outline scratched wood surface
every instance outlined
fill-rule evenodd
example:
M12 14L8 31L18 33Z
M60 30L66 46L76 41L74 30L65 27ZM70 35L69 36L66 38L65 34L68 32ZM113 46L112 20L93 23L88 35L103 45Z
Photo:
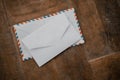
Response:
M105 42L109 47L109 51L105 52L108 54L110 55L101 56L103 57L98 57L97 59L93 59L89 61L91 65L93 72L94 76L94 80L120 80L120 41L119 43L120 39L120 0L95 0L95 2L97 6L98 11L103 24L104 24L104 28L105 32L101 34L104 36Z
M92 75L87 75L92 73L91 72L90 65L88 64L84 51L83 53L79 52L82 51L83 47L81 46L74 47L67 50L51 61L47 64L40 68L37 66L33 60L22 62L22 61L18 52L15 47L15 44L14 44L11 32L11 28L13 24L38 17L54 12L58 11L61 9L65 9L69 7L72 7L72 2L70 1L58 0L60 1L54 0L20 0L1 0L0 5L1 10L0 15L0 19L2 23L0 23L1 29L0 28L1 35L0 42L1 40L0 47L1 51L0 60L0 80L91 80Z
M102 56L111 55L114 51L114 53L119 52L120 48L120 46L119 42L120 38L119 29L120 29L119 24L120 19L119 18L119 4L120 4L119 0L107 0L56 0L0 0L0 80L36 80L87 80L92 80L93 76L93 75L96 71L98 74L103 67L100 69L94 61L95 58L104 57ZM69 8L70 7L74 7L76 10L77 15L86 41L86 44L71 48L65 51L57 57L52 60L47 64L44 66L40 68L35 64L34 60L32 60L24 62L21 61L21 58L13 40L13 35L12 37L11 29L12 25L21 22L31 19L32 19L51 13L55 12L60 10ZM107 76L103 76L103 79L99 78L99 73L93 80L108 80ZM107 11L113 11L112 13L106 12L106 5L107 7ZM91 63L87 61L89 60L93 60L93 62ZM105 71L108 71L107 67L105 67ZM110 61L106 61L110 64L112 62ZM107 21L109 22L106 22L106 16L107 17ZM95 68L94 67L94 65L96 70L91 70ZM113 23L109 23L110 20ZM119 58L116 58L116 62L117 60ZM117 20L116 18L112 17L117 17ZM111 14L114 13L114 15Z
M120 50L120 42L119 44L120 38L120 0L104 0L98 1L100 0L95 0L98 10L99 14L100 14L102 21L104 25L104 28L105 32L101 35L103 35L106 41L105 41L108 46L110 46L110 47L113 53L114 52L119 52Z
M90 60L89 62L91 65L93 72L94 76L94 80L120 80L120 52L116 52L118 53L113 53L109 55L107 55L103 57L97 58L93 60Z

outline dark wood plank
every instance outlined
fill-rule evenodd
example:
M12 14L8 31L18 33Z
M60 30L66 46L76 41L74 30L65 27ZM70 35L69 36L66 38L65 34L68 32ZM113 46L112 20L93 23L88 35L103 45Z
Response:
M0 80L24 80L23 77L24 79L24 74L21 74L24 72L22 72L20 63L18 57L18 55L15 49L15 46L12 45L14 44L11 36L12 36L10 33L10 28L8 27L9 25L8 19L4 6L4 2L3 4L2 0L0 0Z
M10 26L11 28L13 24L24 21L26 20L35 18L41 16L46 15L46 14L58 11L62 9L65 9L72 6L72 5L71 1L63 0L58 1L56 0L35 0L37 1L29 0L3 0L2 3L2 8L4 5L4 8L2 9L6 15L5 14L4 24L8 21L8 25L5 25L0 24L2 29L4 29L4 34L2 33L1 39L2 39L1 43L2 45L0 48L1 48L0 59L1 59L0 64L4 64L4 66L0 66L1 67L0 70L2 72L0 75L3 76L0 80L41 80L91 80L92 78L92 72L87 60L84 52L80 52L83 50L83 46L77 46L69 49L64 52L57 57L52 60L48 63L42 67L39 68L34 61L35 60L25 61L27 62L22 62L21 58L17 51L13 42L13 39L10 30ZM6 53L6 55L2 54L5 53ZM2 15L4 15L3 13Z
M11 0L5 0L6 4L6 8L11 22L10 22L12 25L16 23L25 21L31 19L37 18L48 14L51 13L64 9L68 8L69 7L71 6L67 5L67 1L63 0L58 1L54 0L43 0L45 1L38 0L32 1L34 0L23 0L19 1L13 0L9 1Z
M105 41L107 45L108 44L113 52L115 52L120 51L120 42L119 44L120 38L120 1L118 0L100 0L102 1L98 0L95 0L99 13L101 17L102 22L103 20L105 32L104 31L103 36L105 37Z
M79 13L78 17L80 21L82 30L85 37L86 42L84 46L84 50L83 50L87 56L87 57L89 60L92 59L100 57L108 54L108 52L111 52L111 48L109 48L109 46L105 43L105 39L102 34L105 32L104 27L104 25L101 19L100 18L98 11L96 7L96 5L94 1L95 0L79 0L75 1L72 2L75 2L77 9L78 13Z
M84 46L84 50L86 54L88 59L90 60L91 59L98 58L102 56L111 54L111 53L119 51L120 47L119 48L120 32L120 26L119 28L120 20L120 13L119 0L87 0L76 0L78 1L73 1L73 4L74 2L78 13L78 17L80 21L82 30L84 34L86 42ZM109 9L106 10L107 6ZM106 19L110 19L108 20L106 22Z
M120 52L116 53L113 53L109 55L107 55L103 57L95 59L89 61L93 70L94 74L94 80L120 80Z
M120 1L118 0L95 0L96 6L102 22L103 22L104 26L103 27L105 31L102 34L104 38L105 44L109 46L109 50L105 53L106 56L99 57L101 58L94 59L90 61L94 74L95 79L93 80L120 80L120 75L119 71L120 73L120 69L119 66L120 68L119 62L120 64L120 57L119 53L120 49L120 42L119 44L120 38L120 26L119 28L120 24ZM110 55L106 55L107 54L108 54Z

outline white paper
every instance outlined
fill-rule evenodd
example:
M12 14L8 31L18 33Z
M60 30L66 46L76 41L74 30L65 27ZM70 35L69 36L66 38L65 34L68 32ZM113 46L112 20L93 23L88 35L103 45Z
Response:
M49 21L49 22L42 26L40 28L33 32L22 40L22 41L27 48L29 49L31 54L38 65L41 66L46 63L57 55L59 54L66 49L72 45L80 40L80 38L79 34L75 29L69 22L63 12L62 14L61 14L57 15L52 18L53 19Z

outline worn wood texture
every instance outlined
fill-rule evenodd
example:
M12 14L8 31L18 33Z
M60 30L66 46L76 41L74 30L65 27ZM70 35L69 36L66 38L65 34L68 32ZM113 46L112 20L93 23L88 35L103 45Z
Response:
M119 16L120 14L119 5L115 5L118 4L117 0L86 0L77 0L72 2L75 4L78 15L77 15L81 24L81 27L85 37L86 42L83 48L85 49L80 52L84 51L88 60L89 60L100 57L106 55L108 55L114 52L118 52L120 48L119 46L120 34L119 35L120 31L119 26L120 20ZM106 7L104 6L108 6L112 9L109 9L109 13L111 10L114 11L110 13L114 13L114 15L111 14L106 12ZM111 19L111 23L107 23L104 17L106 16L109 20L109 18ZM101 13L102 12L104 13ZM110 16L107 16L108 15Z
M108 55L112 55L113 51L114 53L119 52L120 48L119 42L120 38L120 33L119 35L120 30L119 23L120 23L119 14L119 9L120 1L118 0L106 0L53 0L0 0L0 80L35 80L33 79L40 80L92 80L93 74L91 73L97 74L97 75L94 80L109 80L108 75L109 74L108 70L110 70L114 75L118 73L114 73L112 69L108 69L108 65L112 63L111 61L112 57L108 59L105 57L107 59L103 59L103 62L107 60L108 60L103 67L100 68L99 65L101 66L102 63L98 64L97 65L97 61L88 63L88 60L90 60L104 56ZM25 61L27 62L22 62L20 55L15 46L15 44L13 41L13 37L11 33L11 29L12 25L21 22L31 19L32 19L51 13L55 12L60 10L70 8L68 7L73 7L76 9L77 15L85 38L86 44L71 48L65 51L57 57L52 60L47 64L44 66L40 68L38 68L34 61L35 60ZM118 62L119 64L119 56L112 61L114 62ZM115 80L119 79L116 75L115 79L113 76L111 80ZM105 75L101 73L102 68L103 70L104 68ZM114 71L120 70L119 69L119 65L116 64L117 70ZM92 68L91 70L90 64L91 64ZM107 11L106 13L106 9L107 7ZM101 63L101 59L99 59L100 61ZM102 77L104 78L100 78L100 76Z
M50 13L58 11L61 9L65 9L72 6L71 1L59 0L60 1L54 0L34 0L36 1L30 0L1 0L0 7L1 5L0 21L1 19L2 23L0 23L1 28L0 29L1 37L0 55L0 80L92 80L92 72L89 64L88 63L84 52L79 52L83 50L83 47L81 46L77 46L69 49L64 52L57 57L52 60L48 63L42 67L39 68L35 63L33 60L22 62L21 58L15 47L12 36L11 31L10 31L13 24L38 17Z
M109 46L109 51L108 51L105 53L110 55L106 55L99 58L95 59L89 61L91 65L94 75L94 80L120 80L120 41L119 43L120 39L120 1L118 0L95 0L96 6L98 10L101 20L104 26L103 27L105 32L102 33L103 37L104 37L105 43L106 44Z
M80 21L82 30L85 37L85 40L86 42L83 48L85 49L81 51L84 51L86 55L89 60L92 59L102 56L107 54L107 51L111 51L109 49L109 45L108 47L106 43L105 45L104 37L101 35L104 31L103 23L102 22L98 13L98 11L96 7L96 5L94 1L95 0L77 0L72 2L75 2L77 9L77 10L79 14L78 16Z
M20 64L16 62L18 62L18 57L14 46L12 45L14 44L12 40L11 34L10 33L9 29L8 25L9 27L8 19L4 6L3 2L0 0L0 80L12 80L16 79L20 80L20 78L24 75L20 72L22 72L20 68L19 70ZM12 76L10 75L15 76L11 79L8 79Z
M120 39L120 0L95 0L98 10L99 13L101 17L102 23L103 21L105 32L101 35L103 35L106 41L105 40L106 44L108 44L113 52L117 52L120 51L120 41L119 43Z
M120 80L120 52L116 53L115 53L108 55L107 55L103 57L95 59L89 61L93 70L94 74L94 80Z

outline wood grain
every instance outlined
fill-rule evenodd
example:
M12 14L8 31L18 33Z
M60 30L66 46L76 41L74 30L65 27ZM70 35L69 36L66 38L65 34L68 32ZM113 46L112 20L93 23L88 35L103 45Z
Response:
M103 56L107 54L106 51L108 51L108 50L107 46L108 47L105 43L104 38L101 34L105 31L104 30L103 24L98 13L98 11L96 7L96 5L94 1L95 0L77 0L75 3L77 8L78 14L79 12L78 16L81 24L81 28L85 37L86 42L84 46L84 50L83 50L87 56L87 57L89 60L92 59L97 58L101 56Z
M20 67L21 67L18 59L18 53L16 53L15 47L12 45L15 43L13 43L9 28L8 26L9 26L8 18L4 7L4 3L0 0L0 79L3 80L13 80L18 79L16 80L21 80L24 75L23 76L22 71ZM9 78L12 77L12 79Z
M109 55L107 55L103 57L95 59L89 61L93 70L94 74L94 80L120 80L120 52L116 53L113 53Z
M119 66L119 61L120 55L119 57L120 46L119 42L120 38L120 26L119 28L120 22L120 1L118 0L58 0L6 0L0 0L0 80L119 80L119 73L120 71ZM20 55L15 45L14 38L12 35L11 30L12 25L21 22L31 19L46 15L46 14L53 13L57 11L69 8L73 6L76 10L77 15L80 23L81 28L85 38L86 43L83 45L81 45L74 47L68 49L58 56L56 57L44 66L40 68L39 68L33 60L22 62Z
M120 1L118 0L95 0L96 6L98 10L100 17L101 20L104 26L103 25L104 31L102 34L104 38L105 43L109 48L107 52L106 50L106 53L105 56L99 57L100 58L90 60L90 61L92 68L92 69L94 73L94 80L120 80L120 54L119 56L120 52L120 42L119 44L120 38ZM106 55L106 54L110 54L108 55Z
M105 42L108 44L113 52L117 52L120 51L120 42L119 44L120 38L120 26L119 28L120 24L120 1L118 0L104 0L98 1L100 0L95 0L96 4L97 5L98 5L97 7L103 23L104 23L104 27L105 31L103 34L106 40Z
M41 16L58 11L62 9L65 9L69 7L72 7L71 2L72 1L68 1L60 0L61 1L53 0L35 0L37 1L29 0L20 0L22 1L16 0L4 0L0 3L2 3L3 11L4 13L0 16L5 15L6 17L4 21L4 24L8 21L8 25L4 25L2 27L4 30L4 34L1 34L4 39L1 40L5 42L4 43L0 43L5 47L1 47L1 56L0 54L1 60L1 64L6 66L0 66L2 68L0 69L1 75L1 80L91 80L92 78L92 74L89 73L92 73L91 69L84 52L81 53L80 51L84 49L83 48L82 46L77 46L69 49L65 51L57 57L52 60L48 63L42 67L39 68L34 61L35 60L25 61L27 62L22 62L21 58L14 45L12 35L10 31L13 24L38 17ZM3 55L2 53L6 53L6 55ZM7 30L9 31L6 31ZM8 54L10 55L7 55ZM91 75L88 75L89 74Z

